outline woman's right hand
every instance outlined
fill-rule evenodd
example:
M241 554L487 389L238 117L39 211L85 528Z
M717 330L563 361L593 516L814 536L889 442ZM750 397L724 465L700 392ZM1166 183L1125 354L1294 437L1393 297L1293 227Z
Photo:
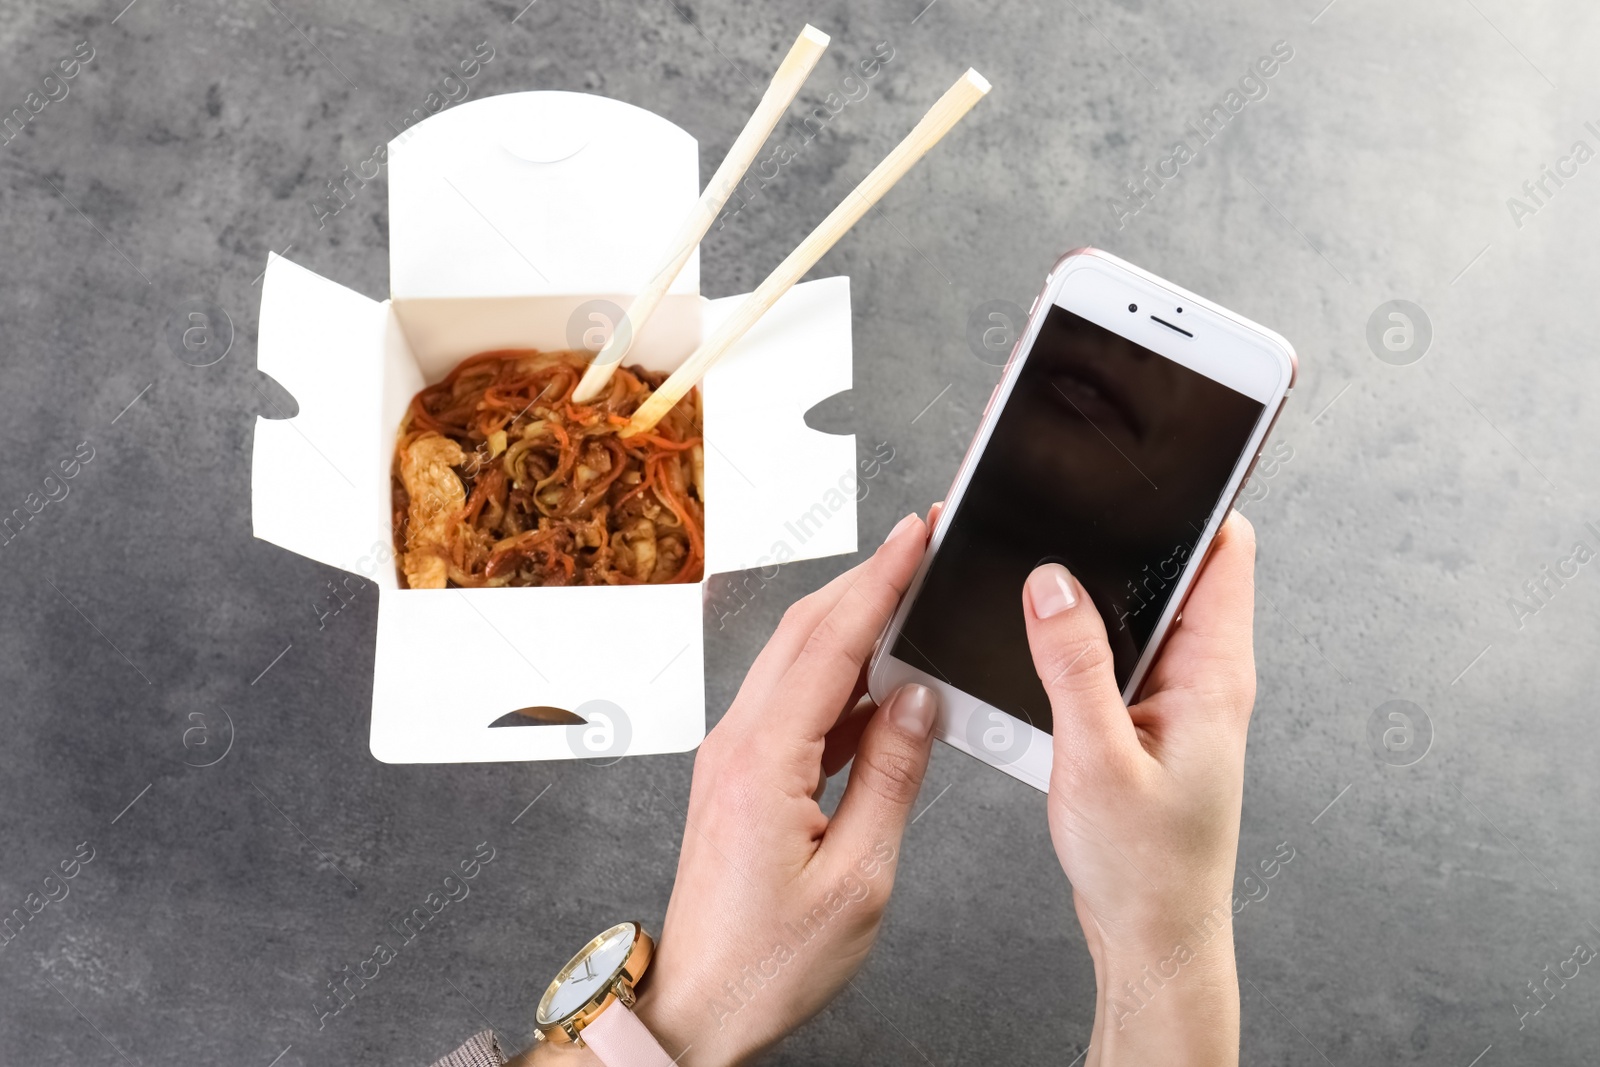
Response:
M1040 566L1026 580L1023 608L1035 665L1052 703L1054 759L1048 802L1049 826L1095 966L1099 996L1087 1064L1237 1064L1238 990L1232 942L1232 886L1237 852L1246 732L1256 691L1252 646L1254 535L1248 521L1234 511L1220 531L1176 626L1149 675L1140 702L1129 708L1120 697L1104 623L1080 584L1060 565Z

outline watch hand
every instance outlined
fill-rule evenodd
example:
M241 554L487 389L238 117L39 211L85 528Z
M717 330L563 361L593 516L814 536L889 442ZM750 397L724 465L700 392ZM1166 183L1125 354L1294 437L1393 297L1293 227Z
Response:
M583 961L585 970L584 978L591 978L595 977L592 967L592 962L590 957L586 956Z

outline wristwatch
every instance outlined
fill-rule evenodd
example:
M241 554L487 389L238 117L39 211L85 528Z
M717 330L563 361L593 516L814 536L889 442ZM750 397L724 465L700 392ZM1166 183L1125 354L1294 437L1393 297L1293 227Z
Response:
M536 1010L536 1025L543 1038L551 1043L588 1047L606 1067L672 1067L675 1063L631 1009L636 1001L636 990L653 957L654 941L638 922L622 922L591 940L564 966L542 995Z

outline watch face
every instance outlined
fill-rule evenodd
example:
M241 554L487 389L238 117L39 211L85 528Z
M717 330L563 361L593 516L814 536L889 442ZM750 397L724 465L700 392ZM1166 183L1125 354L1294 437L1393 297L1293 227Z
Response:
M583 1007L590 999L610 984L627 962L635 940L636 930L634 923L622 923L606 931L588 945L561 971L542 997L536 1012L536 1023L541 1026L550 1026L563 1021Z

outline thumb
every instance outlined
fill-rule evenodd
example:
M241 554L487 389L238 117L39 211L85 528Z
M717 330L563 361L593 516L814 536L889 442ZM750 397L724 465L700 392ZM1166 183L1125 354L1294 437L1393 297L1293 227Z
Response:
M1027 633L1036 671L1051 702L1055 753L1058 765L1065 756L1074 763L1118 752L1130 752L1138 747L1136 732L1116 681L1113 656L1102 619L1080 583L1061 564L1049 563L1036 568L1025 582L1023 599Z
M907 684L895 692L887 702L875 711L862 734L845 790L827 831L827 840L853 856L887 841L897 846L922 783L929 759L938 704L937 696L923 685Z
M1252 642L1254 610L1254 582L1255 535L1251 523L1235 510L1222 525L1182 611L1183 624L1175 629L1152 668L1145 690L1147 696L1170 688L1216 694L1237 716L1247 717L1256 691Z

